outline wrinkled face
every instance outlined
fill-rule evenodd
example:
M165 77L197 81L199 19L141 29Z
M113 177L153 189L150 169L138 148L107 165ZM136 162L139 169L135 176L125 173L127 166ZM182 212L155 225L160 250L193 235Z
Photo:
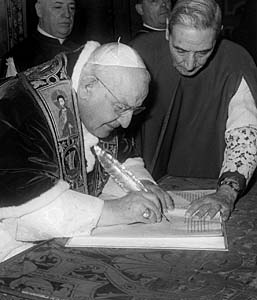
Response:
M129 126L133 113L141 111L143 107L140 107L144 99L138 94L132 93L129 97L126 93L122 94L122 86L119 87L119 92L110 89L103 80L95 77L92 81L85 86L81 82L78 91L78 102L81 119L89 132L97 137L102 138L109 136L112 131L120 126L126 128Z
M140 8L140 12L137 10L142 17L144 23L155 28L163 29L166 25L166 19L169 18L170 13L171 9L171 4L170 0L143 0L142 4L137 4L142 7Z
M54 37L65 39L71 32L73 27L75 10L75 0L38 0L36 4L36 8L37 14L39 18L39 24L42 29L51 35L56 36Z
M208 59L213 51L216 41L216 35L214 30L210 28L201 30L193 28L188 26L182 25L174 25L169 37L169 44L170 50L173 60L174 67L176 68L179 73L185 76L192 76L196 74L206 63Z

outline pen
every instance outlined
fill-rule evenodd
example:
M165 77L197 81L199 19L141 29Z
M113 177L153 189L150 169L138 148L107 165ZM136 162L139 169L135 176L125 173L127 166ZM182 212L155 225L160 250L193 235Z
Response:
M128 170L115 159L112 155L108 153L100 147L96 145L94 147L94 151L100 163L103 167L110 175L118 185L126 191L128 192L131 191L141 191L150 192L144 185L132 172ZM151 213L150 209L147 208L143 213L143 217L147 219L150 217ZM162 217L166 219L169 223L170 221L165 214L161 211L161 213Z

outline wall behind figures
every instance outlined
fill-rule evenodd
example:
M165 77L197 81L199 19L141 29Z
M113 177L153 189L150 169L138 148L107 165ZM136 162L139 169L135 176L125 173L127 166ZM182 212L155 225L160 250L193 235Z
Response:
M239 25L246 0L227 0L225 1L223 0L223 9L224 19L223 23L224 27L224 35L227 37L231 38L234 28L235 28Z
M113 11L113 0L88 0L86 1L77 1L77 10L76 14L74 27L73 34L74 39L78 41L83 43L89 40L94 40L98 41L102 43L111 41L114 35L113 20L114 16Z
M136 12L135 8L136 0L77 0L77 14L73 34L75 40L83 43L90 39L96 40L102 43L113 41L121 37L121 41L125 43L130 40L141 26L141 18ZM233 29L237 26L240 21L241 16L246 0L216 0L219 4L223 12L223 24L224 26L223 33L225 37L231 38ZM170 0L173 4L177 0Z
M137 26L140 19L134 8L135 2L136 0L90 0L82 1L84 0L77 0L77 9L73 33L74 40L83 43L89 40L95 40L104 43L115 41L120 37L123 43L129 42L133 35L133 33L137 30Z
M135 35L141 24L141 20L135 9L136 0L76 0L77 4L77 9L74 27L72 34L73 40L79 43L84 43L89 40L95 40L104 43L113 41L117 41L120 36L121 42L126 43ZM37 23L37 18L34 7L36 0L0 0L0 57L15 44L23 39L26 35L30 35L32 31L36 29ZM223 12L223 26L224 24L223 35L231 39L231 34L233 30L240 22L241 16L246 0L217 0L221 7Z
M136 30L133 25L135 19L137 23L139 18L134 10L135 0L76 0L76 12L74 26L72 33L72 38L75 42L84 43L89 40L99 41L101 43L105 43L117 40L120 36L123 43L127 42L131 39L133 30ZM37 23L37 18L34 7L36 0L27 0L27 15L29 16L28 21L28 34L35 30Z
M7 19L6 12L6 5L4 1L0 1L0 57L5 53L8 48L7 28L7 24L6 19Z
M0 1L0 56L1 56L12 47L19 42L23 40L26 35L26 0L6 0L4 1Z

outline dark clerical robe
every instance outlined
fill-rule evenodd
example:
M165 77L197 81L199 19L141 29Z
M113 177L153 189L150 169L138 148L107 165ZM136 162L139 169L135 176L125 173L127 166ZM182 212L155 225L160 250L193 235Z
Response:
M40 64L51 59L55 56L61 52L65 52L74 50L80 46L75 43L68 38L61 44L58 39L48 37L44 35L37 31L35 31L32 35L13 47L9 52L2 57L2 63L0 72L0 76L3 77L5 76L7 68L6 63L6 59L9 57L13 57L15 65L17 72L21 72L27 69Z
M149 96L145 101L147 108L145 113L134 127L138 126L139 130L138 145L148 168L156 180L167 173L176 176L212 178L218 178L224 157L226 124L228 117L228 107L231 99L236 92L243 77L249 87L254 99L257 99L257 70L249 54L240 46L227 40L220 41L206 65L199 73L191 77L182 76L173 66L172 58L169 49L168 42L165 38L163 33L151 33L140 36L132 41L132 45L142 57L151 74L152 79Z

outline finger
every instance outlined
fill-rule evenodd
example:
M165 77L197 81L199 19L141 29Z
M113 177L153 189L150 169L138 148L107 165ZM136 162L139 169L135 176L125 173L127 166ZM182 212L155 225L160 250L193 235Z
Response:
M161 192L162 202L164 203L163 208L163 209L167 210L172 209L170 210L174 209L174 203L173 199L170 194L163 190L161 190Z
M201 218L208 215L208 212L210 208L210 204L206 204L201 206L198 208L199 209L195 211L193 215L192 213L192 216L196 216L200 218Z
M163 212L167 212L168 208L167 203L165 197L162 193L159 193L158 197L162 213Z
M157 185L149 185L148 187L149 191L150 191L157 196L157 197L160 202L162 209L162 211L167 211L168 207L168 203L170 203L170 198L169 194L162 189ZM172 204L171 202L171 206L173 207Z
M173 210L175 207L173 198L166 192L165 193L165 201L167 206L167 210Z
M187 209L185 215L186 213L186 216L190 217L196 214L197 212L198 214L199 209L199 205L190 205Z
M162 210L163 211L167 211L167 205L165 197L165 194L161 191L159 191L158 194L158 198L161 204Z
M196 217L200 219L207 215L207 211L205 210L201 210L196 212L191 216Z
M213 217L214 219L214 217L218 212L220 210L220 206L216 206L211 208L208 210L208 214L212 220Z
M223 221L227 221L229 219L231 212L229 210L225 210L221 212L221 216Z
M145 198L155 205L158 209L160 212L161 208L161 204L157 196L158 195L153 194L155 193L143 192L143 194L144 198Z
M165 212L167 212L168 208L168 203L170 206L170 201L172 206L172 202L170 200L170 196L166 192L159 188L157 190L156 188L158 198L160 202L162 207L162 211Z
M149 201L150 202L145 205L150 209L151 213L150 218L152 215L152 213L155 217L155 222L158 221L156 222L160 222L162 217L161 212L161 210L160 205L158 208L153 202Z

